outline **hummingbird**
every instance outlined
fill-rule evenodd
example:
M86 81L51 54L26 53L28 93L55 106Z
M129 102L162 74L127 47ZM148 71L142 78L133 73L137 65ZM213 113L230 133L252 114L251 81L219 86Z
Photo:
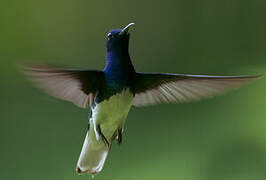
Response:
M132 106L140 107L164 103L180 103L193 101L212 97L223 93L229 90L237 88L242 85L260 77L259 75L228 76L195 75L185 74L163 73L148 73L136 72L131 60L128 49L130 36L129 30L135 23L131 23L122 29L112 30L106 35L106 67L102 70L77 69L73 68L62 68L54 66L46 66L40 65L24 66L24 72L37 86L41 88L49 94L63 100L69 101L82 108L90 109L91 112L88 121L88 128L75 171L79 174L87 173L93 175L97 174L102 170L109 151L114 140L117 140L119 146L122 142L122 138L123 130L127 116Z

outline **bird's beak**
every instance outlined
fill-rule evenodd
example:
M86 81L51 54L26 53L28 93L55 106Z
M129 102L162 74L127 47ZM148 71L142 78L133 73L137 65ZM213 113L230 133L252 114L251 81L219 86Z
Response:
M130 27L136 23L131 23L129 24L124 28L122 30L119 34L119 35L123 35L128 33Z

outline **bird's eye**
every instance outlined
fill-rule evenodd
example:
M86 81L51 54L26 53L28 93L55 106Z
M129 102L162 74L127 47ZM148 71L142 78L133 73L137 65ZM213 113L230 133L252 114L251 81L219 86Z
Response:
M107 37L109 41L112 37L113 39L113 36L110 32L107 36Z

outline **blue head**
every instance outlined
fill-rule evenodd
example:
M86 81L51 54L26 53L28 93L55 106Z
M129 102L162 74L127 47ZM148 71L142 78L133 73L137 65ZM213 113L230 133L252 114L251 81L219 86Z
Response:
M111 30L107 35L106 40L106 44L107 52L125 53L129 52L128 51L129 41L129 37L130 35L128 31L129 31L129 28L135 23L129 23L124 29L116 30Z
M124 85L128 85L132 78L132 77L135 73L135 71L128 52L129 42L129 36L130 36L128 31L131 26L135 24L133 23L129 23L124 29L120 30L111 30L108 34L106 38L106 49L107 47L106 65L104 71L107 76L106 75L106 80L110 83L114 83L119 86L119 88L122 84L124 88Z

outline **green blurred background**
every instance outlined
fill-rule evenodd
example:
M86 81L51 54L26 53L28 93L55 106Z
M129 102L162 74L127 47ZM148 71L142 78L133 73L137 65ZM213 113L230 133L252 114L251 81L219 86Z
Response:
M31 63L40 64L45 63L97 69L103 69L105 61L105 36L110 29L121 28L131 22L137 23L131 35L130 51L133 62L137 70L142 71L226 75L251 74L264 74L266 70L266 0L199 0L129 1L47 0L43 1L29 0L11 0L0 2L0 141L0 180L23 180L59 180L74 180L91 179L88 175L76 176L75 169L87 127L88 110L80 109L69 103L50 97L34 87L22 76L17 67L18 63ZM172 105L161 105L144 108L132 108L127 119L124 144L120 147L114 145L102 172L96 176L96 180L142 180L171 179L194 180L266 180L266 77L224 96L195 103Z

